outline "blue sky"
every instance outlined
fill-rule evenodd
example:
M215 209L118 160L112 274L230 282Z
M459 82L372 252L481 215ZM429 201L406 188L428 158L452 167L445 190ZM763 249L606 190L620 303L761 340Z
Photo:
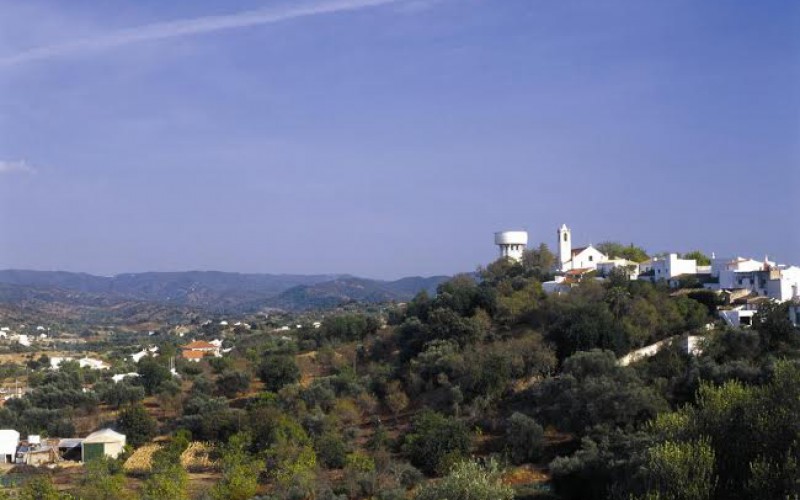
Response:
M276 0L165 2L158 0L0 1L0 268L58 269L107 274L152 270L211 269L248 272L343 272L382 278L467 271L496 257L491 233L506 228L527 228L533 242L552 242L559 224L570 224L576 244L613 240L637 243L654 252L700 249L720 255L765 255L800 265L800 4L792 1L752 1L336 0Z

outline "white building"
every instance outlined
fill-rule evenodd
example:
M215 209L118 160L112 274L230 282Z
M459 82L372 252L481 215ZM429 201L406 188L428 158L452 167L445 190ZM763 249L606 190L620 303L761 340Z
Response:
M182 357L186 360L194 362L198 362L207 356L219 357L223 356L220 349L221 342L215 343L203 341L194 341L182 347Z
M772 262L767 259L763 261L759 261L752 259L741 257L737 257L732 259L728 258L716 258L715 255L712 259L712 275L717 276L723 271L746 272L763 270L765 265L774 266L776 262Z
M589 276L595 271L589 268L584 268L582 269L574 269L564 272L563 275L556 275L552 281L543 282L542 287L543 291L548 294L555 294L559 295L569 292L570 289L578 284ZM604 278L595 276L593 279L599 281L605 280Z
M495 233L495 243L499 248L500 258L507 258L519 263L528 244L528 233L525 231L504 231Z
M157 357L159 348L156 346L152 346L144 349L130 356L135 363L138 363L143 357L148 356Z
M800 298L800 267L793 266L780 269L780 277L776 280L771 280L768 286L768 296L781 302L794 299Z
M52 356L50 357L49 358L50 364L50 368L54 370L57 370L60 364L65 361L70 360L73 358L69 358Z
M562 272L579 269L597 269L598 263L608 261L608 256L607 256L592 246L591 244L585 247L573 248L570 230L564 223L557 231L559 255L558 270Z
M109 364L101 360L94 358L84 357L77 360L67 357L50 357L50 365L52 370L57 370L62 363L66 361L77 361L81 368L88 368L98 370L105 370L110 368Z
M756 273L769 269L776 264L767 260L759 262L753 259L749 259L741 257L737 257L733 259L722 258L724 259L714 258L712 262L712 276L718 278L719 284L718 288L723 290L730 289L739 289L744 288L753 289L758 288L755 283Z
M761 296L770 298L780 302L784 302L800 296L800 267L794 266L779 265L765 258L763 262L738 257L734 259L714 259L711 272L713 277L717 278L718 283L710 284L708 288L719 290L748 290L752 293Z
M665 258L653 258L650 265L653 272L653 281L668 280L675 277L686 274L693 275L698 274L698 267L695 259L680 259L676 253L671 253Z
M555 276L553 280L544 282L543 281L542 286L543 292L549 295L552 294L556 294L558 295L568 293L571 287L571 283L566 280L564 276Z
M126 436L109 429L104 429L95 432L86 437L81 444L82 452L82 461L86 462L90 460L104 456L115 458L123 452L126 442Z
M718 313L728 326L735 327L752 326L753 318L757 312L757 308L750 305L742 305L744 306L739 306L729 309L721 309Z
M84 368L84 367L97 370L105 370L110 368L109 364L101 360L94 358L84 357L78 360L78 362L80 367Z
M636 262L621 258L612 258L599 262L596 267L597 273L601 276L609 276L614 269L622 269L626 271L630 279L633 280L637 279L639 275L639 264Z
M130 373L119 374L113 375L112 378L113 382L117 383L127 378L135 378L139 377L139 374L135 372L128 372Z
M0 463L14 463L20 436L19 432L15 430L5 429L0 431Z

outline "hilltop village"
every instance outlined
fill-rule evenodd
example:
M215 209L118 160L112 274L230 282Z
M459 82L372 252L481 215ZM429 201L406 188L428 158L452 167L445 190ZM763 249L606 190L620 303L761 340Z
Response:
M634 252L619 245L601 245L608 248L607 254L590 244L583 247L573 247L571 230L564 224L557 231L556 245L557 253L553 268L554 278L541 284L546 293L565 293L585 279L603 281L613 273L622 273L630 279L666 284L671 289L687 293L692 290L707 290L715 292L724 305L719 311L719 317L732 327L750 326L760 304L766 302L789 303L790 319L796 326L800 320L800 266L772 262L765 256L763 260L741 257L718 257L713 253L708 257L697 251L684 256L672 252L649 258L643 251ZM528 242L527 231L504 231L495 234L495 243L498 247L500 257L522 262ZM631 255L638 255L638 260L611 254L614 250Z
M608 242L576 248L565 224L556 230L554 250L543 244L529 248L525 231L496 232L499 258L474 272L441 279L430 292L418 278L407 300L350 298L303 310L285 310L256 303L227 314L167 302L158 304L64 288L64 276L58 275L60 287L45 288L39 275L35 286L14 282L0 311L0 497L63 499L375 499L380 500L690 498L781 498L799 493L800 349L798 267L762 260L691 253L651 255L637 246ZM178 275L182 288L223 299ZM338 278L322 288L342 290L355 282Z

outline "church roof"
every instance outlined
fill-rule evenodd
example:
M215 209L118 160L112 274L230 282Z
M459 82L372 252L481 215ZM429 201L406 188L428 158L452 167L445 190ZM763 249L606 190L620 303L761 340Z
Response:
M573 248L571 252L571 255L574 256L579 254L588 248L590 248L588 246L584 246L584 247Z

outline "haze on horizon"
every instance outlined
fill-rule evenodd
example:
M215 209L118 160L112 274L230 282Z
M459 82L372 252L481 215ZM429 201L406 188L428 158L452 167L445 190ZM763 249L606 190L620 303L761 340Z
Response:
M219 2L0 0L0 268L84 271L104 275L138 271L207 270L280 273L345 273L376 278L444 274L471 270L496 258L492 232L512 228L528 229L532 243L554 244L556 227L567 222L577 244L614 240L641 245L652 252L699 250L800 264L800 36L800 4L793 2L611 0L607 2L522 0L243 0Z

